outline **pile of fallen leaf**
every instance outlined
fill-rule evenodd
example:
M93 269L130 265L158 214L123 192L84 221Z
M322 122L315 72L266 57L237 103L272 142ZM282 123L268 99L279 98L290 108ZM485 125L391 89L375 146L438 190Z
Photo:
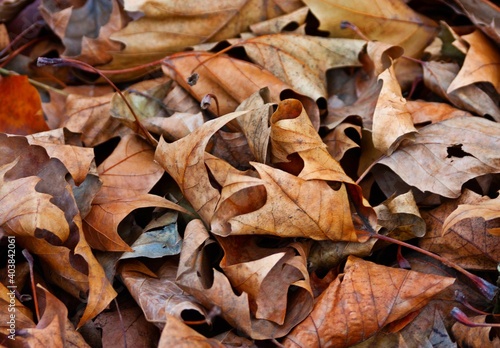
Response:
M500 345L497 285L500 250L500 8L489 0L407 1L274 0L168 1L0 0L0 238L0 344L11 347L150 347L491 347ZM15 251L15 274L11 272L13 255Z

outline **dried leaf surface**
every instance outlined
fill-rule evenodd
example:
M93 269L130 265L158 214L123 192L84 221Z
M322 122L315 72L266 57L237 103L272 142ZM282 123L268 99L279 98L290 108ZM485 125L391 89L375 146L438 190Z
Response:
M344 270L344 274L338 277L318 299L311 314L288 335L284 342L286 347L333 346L340 347L348 347L369 338L388 324L424 306L432 297L452 284L455 279L387 267L375 264L350 256Z

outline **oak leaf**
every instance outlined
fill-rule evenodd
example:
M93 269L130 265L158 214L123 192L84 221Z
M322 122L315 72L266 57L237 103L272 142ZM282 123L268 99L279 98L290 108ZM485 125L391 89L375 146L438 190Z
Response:
M318 299L310 315L287 335L284 342L285 347L326 346L347 347L367 339L379 331L388 324L403 317L412 312L425 306L433 296L450 286L455 279L382 266L350 256L345 266L344 273L338 277Z

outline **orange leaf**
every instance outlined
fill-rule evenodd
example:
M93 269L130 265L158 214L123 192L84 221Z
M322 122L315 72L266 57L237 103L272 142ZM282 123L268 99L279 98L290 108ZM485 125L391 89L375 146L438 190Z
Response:
M456 279L383 266L350 256L346 264L344 274L339 276L318 299L311 314L286 337L284 343L286 347L306 347L323 346L348 347L365 340L379 331L389 323L404 317L408 314L425 306L433 296L453 284Z
M27 76L9 76L0 78L0 94L2 97L2 101L0 104L0 132L24 135L50 130L49 129L43 117L40 97L37 90L28 82Z

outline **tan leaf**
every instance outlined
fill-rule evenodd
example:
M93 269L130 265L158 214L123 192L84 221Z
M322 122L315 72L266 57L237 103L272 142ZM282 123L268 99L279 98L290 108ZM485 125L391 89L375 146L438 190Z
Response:
M151 271L139 261L135 260L130 260L120 264L118 272L121 278L131 294L140 306L147 320L162 329L168 321L167 319L170 315L182 321L183 311L194 311L200 316L208 320L206 310L198 304L195 298L186 293L175 284L175 280L177 269L177 262L167 262L162 265L157 275Z
M474 1L476 0L455 0L452 2L446 4L450 6L458 13L461 13L465 15L480 29L493 40L498 44L500 44L500 32L496 22L499 9L498 4L488 0Z
M305 24L307 15L310 10L304 6L294 11L274 18L250 25L251 31L256 35L276 34L284 31L284 29L290 26L297 26L299 27Z
M394 152L399 145L403 140L412 139L417 131L413 125L411 116L406 107L406 99L402 97L401 89L395 75L393 66L392 66L378 76L383 82L382 88L375 109L373 117L373 142L376 149L388 155Z
M209 52L191 52L175 54L166 59L167 64L163 66L164 73L172 77L184 88L200 102L208 94L215 95L218 101L220 116L234 111L243 101L262 88L268 87L270 91L270 102L280 102L282 93L300 99L304 104L313 123L319 127L319 113L316 103L308 97L302 96L290 91L291 87L268 71L261 68L257 65L223 55L216 56ZM199 81L193 86L189 86L186 81L193 72L199 73ZM213 113L218 113L214 102L209 108Z
M352 124L344 123L338 126L332 131L323 138L323 142L327 145L328 151L333 158L339 162L349 150L353 149L360 148L359 144L353 139L352 133L357 133L358 136L361 137L361 127Z
M422 63L424 75L424 82L427 87L435 93L446 100L450 101L454 105L459 108L481 115L487 114L493 117L497 122L500 121L500 109L487 93L475 85L468 85L455 90L451 93L447 92L450 85L457 75L459 71L459 66L454 63L447 63L430 61Z
M418 237L422 237L425 235L426 229L425 221L421 217L413 195L411 191L394 197L391 197L378 206L374 207L378 218L377 223L387 230L389 235L394 238L401 240L406 240Z
M129 23L127 27L112 35L112 39L125 44L125 49L114 55L114 60L108 68L121 68L132 65L136 65L152 61L182 50L187 47L207 42L214 42L234 37L243 32L248 31L249 25L293 11L301 6L301 1L275 0L270 2L259 0L239 0L235 1L227 0L214 2L201 5L197 0L188 0L183 2L159 1L125 1L125 11L142 12L145 16Z
M65 143L64 130L59 128L51 131L38 133L26 137L30 144L44 147L50 157L59 159L63 163L70 173L75 182L75 184L79 186L85 179L91 168L95 168L94 157L94 153L93 149L74 145Z
M73 94L68 96L66 103L66 107L67 119L62 123L61 127L65 127L71 131L77 133L82 133L82 140L86 146L94 146L106 141L116 136L122 136L133 132L120 122L110 116L110 102L113 94L108 94L97 97L87 97Z
M124 136L113 153L97 168L103 185L93 201L91 210L85 218L84 232L89 243L95 249L114 251L133 251L120 237L117 232L118 225L129 213L138 208L154 206L184 211L181 207L159 196L148 194L150 190L162 176L164 171L153 159L154 155L153 149L143 140L136 135Z
M192 295L207 308L219 307L223 318L234 327L251 337L255 339L265 339L282 337L307 316L311 307L302 303L312 295L306 290L308 286L305 282L299 280L294 283L298 292L289 300L285 320L282 325L270 320L256 318L255 310L248 294L244 291L237 295L226 276L218 270L206 267L207 247L214 243L209 238L208 233L201 220L192 220L186 227L184 243L177 275L177 284ZM304 272L303 253L299 256L295 256L288 260L288 265L284 268L291 267ZM287 298L286 292L279 295ZM302 258L301 262L294 261Z
M337 241L359 241L352 220L346 187L342 184L338 190L334 190L325 182L321 180L306 180L299 178L280 170L259 163L251 162L252 166L257 170L260 178L256 178L240 175L229 175L222 191L218 210L224 210L226 204L234 204L230 197L240 191L246 194L245 190L251 189L256 186L263 186L265 190L265 205L261 208L253 211L243 206L240 211L251 211L243 215L216 217L211 226L213 232L220 235L253 234L262 234L292 237L305 237L320 240L330 239ZM253 206L254 202L242 202L242 204Z
M470 179L489 173L498 173L497 145L500 137L500 126L496 123L482 118L461 117L450 119L421 128L416 136L415 141L406 143L398 148L392 155L381 159L379 163L388 166L407 184L416 187L423 192L432 192L446 197L455 198L460 195L462 185Z
M214 348L222 348L227 347L213 338L207 338L185 324L180 320L174 316L167 314L166 324L163 330L158 344L158 348L168 348L172 347L187 348L203 348L207 347Z
M64 2L60 3L48 1L43 1L39 10L49 26L57 35L62 40L65 47L64 55L68 57L73 57L76 59L83 60L92 65L106 63L111 59L111 55L107 51L117 50L120 48L119 44L110 40L110 35L116 31L120 30L126 23L124 12L118 1L112 1L88 2L81 6L72 6L70 2Z
M38 285L37 294L39 301L43 301L43 313L35 328L28 328L24 330L21 336L27 346L67 346L90 347L79 333L75 329L67 317L68 310L63 303L42 286Z
M460 204L446 219L443 224L442 232L444 233L454 225L462 220L474 218L483 218L486 222L500 218L500 201L499 197L492 199L488 197L481 197L480 199L476 199L471 202L473 204ZM489 233L498 237L500 236L500 227L497 227L497 223L489 227L487 223L486 229Z
M428 212L422 214L427 224L427 233L425 237L420 240L419 245L425 249L438 254L468 269L495 270L497 265L500 254L500 237L492 235L488 232L487 226L481 216L481 205L489 203L493 201L466 190L457 201L448 202ZM474 209L479 209L478 215L471 211L471 214L460 214L460 207L470 206Z
M365 44L364 40L344 39L335 39L293 34L274 34L247 39L241 44L252 61L269 71L296 91L313 99L326 98L326 71L331 68L350 66L359 66L358 55Z
M420 124L435 123L443 121L450 118L472 116L471 114L467 112L453 107L447 104L443 103L434 102L430 102L422 100L415 100L413 101L406 101L406 107L412 117L413 122L415 125Z
M246 113L246 110L229 114L208 122L185 137L175 142L170 144L161 139L155 153L155 159L172 177L177 183L183 194L198 214L202 217L205 222L209 222L214 214L216 205L220 196L219 192L211 185L207 170L204 163L205 149L211 136L228 122Z
M490 82L499 94L500 92L500 54L495 46L479 30L475 30L473 33L460 37L470 44L464 63L458 74L449 86L447 92L450 93L459 88L472 84L480 82Z
M436 32L436 23L414 11L403 2L394 0L386 0L379 2L332 0L327 2L319 0L304 0L312 12L320 21L319 29L328 31L331 37L356 37L355 33L349 30L342 30L340 25L342 21L348 20L355 25L372 40L376 40L403 47L407 55L411 56L415 55L425 47L433 38Z
M382 266L350 256L345 267L344 274L339 276L318 299L311 314L288 335L283 343L287 347L301 347L324 346L347 347L367 339L379 331L388 324L405 316L409 313L425 306L432 297L452 284L455 279Z
M309 276L306 265L309 247L308 243L294 243L285 248L274 249L258 247L255 238L244 236L240 237L220 238L219 241L224 250L224 256L220 265L233 287L240 292L248 294L251 308L257 319L264 319L283 325L289 308L299 305L312 310L312 292L309 282ZM291 300L285 296L291 286L296 286L300 291L300 304L296 300ZM238 252L243 246L247 247L252 246L252 250L244 253Z

